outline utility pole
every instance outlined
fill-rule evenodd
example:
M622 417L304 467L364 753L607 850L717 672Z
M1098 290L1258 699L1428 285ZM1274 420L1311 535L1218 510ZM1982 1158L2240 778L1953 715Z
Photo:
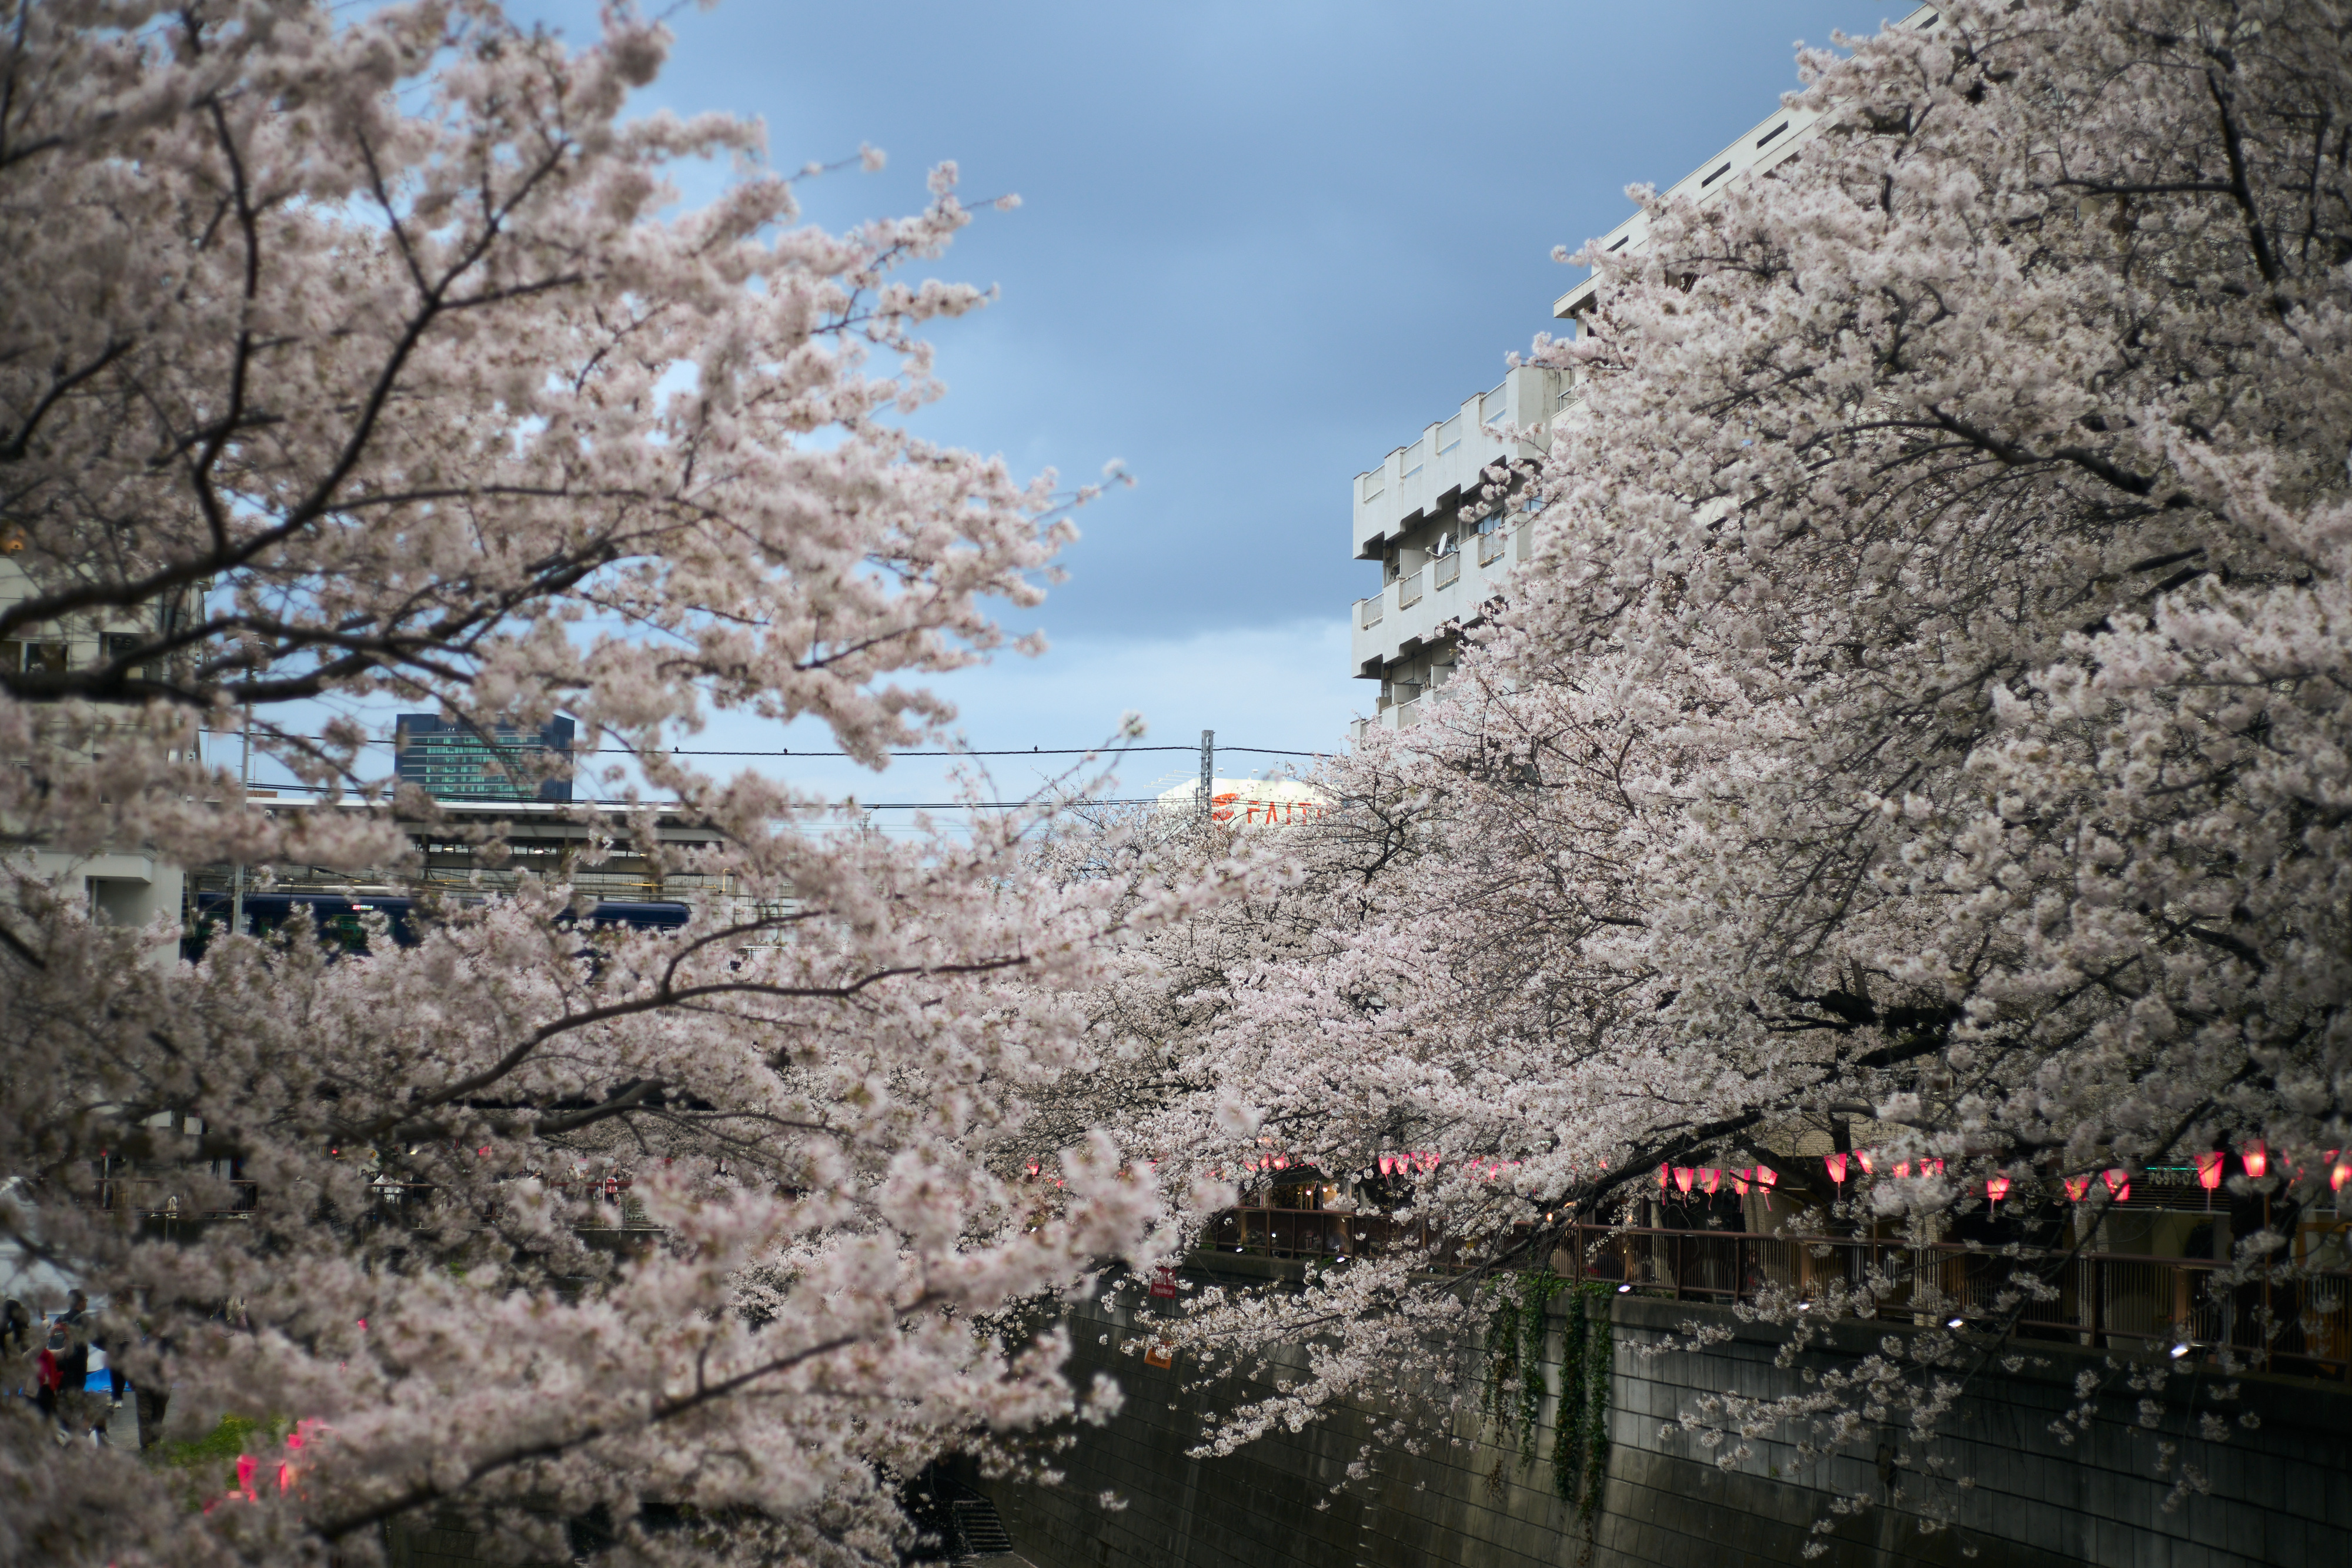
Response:
M242 934L243 929L244 864L241 861L234 867L231 935ZM240 789L249 787L251 750L251 732L252 714L248 704L245 716L243 733L243 748L240 769Z
M1198 813L1204 821L1211 815L1214 772L1214 741L1213 729L1205 729L1202 732L1201 753L1201 768L1197 797Z

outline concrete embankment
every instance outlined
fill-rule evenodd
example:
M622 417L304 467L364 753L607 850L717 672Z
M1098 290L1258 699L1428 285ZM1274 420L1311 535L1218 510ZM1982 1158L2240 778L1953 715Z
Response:
M2046 1364L1979 1375L1943 1423L1946 1475L1927 1474L1901 1431L1880 1427L1847 1452L1803 1466L1787 1432L1750 1442L1750 1456L1726 1470L1690 1432L1665 1429L1705 1391L1767 1397L1797 1391L1832 1358L1808 1354L1785 1370L1773 1364L1783 1334L1707 1307L1624 1295L1614 1298L1606 1484L1590 1521L1556 1493L1550 1462L1555 1400L1546 1400L1534 1464L1465 1416L1417 1455L1376 1440L1365 1478L1334 1490L1387 1412L1348 1406L1302 1431L1263 1439L1228 1458L1192 1458L1202 1414L1244 1391L1223 1383L1200 1389L1197 1367L1152 1368L1121 1346L1152 1339L1150 1313L1088 1303L1071 1311L1077 1378L1109 1370L1129 1393L1125 1410L1054 1460L1068 1479L1054 1489L985 1482L1021 1555L1042 1568L1528 1568L1590 1562L1598 1568L1718 1568L1804 1563L1808 1539L1825 1541L1830 1568L2091 1564L2107 1568L2340 1568L2352 1562L2352 1394L2323 1385L2243 1375L2236 1401L2217 1405L2213 1368L2168 1370L2152 1391L2135 1390L2106 1354L2043 1342L2018 1346ZM2095 1418L2067 1444L2052 1427L2078 1405L2074 1382L2085 1371L2105 1380ZM2172 1481L2157 1472L2163 1440L2210 1485L2165 1510ZM1700 1350L1655 1350L1695 1319L1730 1330L1730 1338ZM1856 1322L1840 1326L1841 1349L1861 1350L1903 1330ZM2208 1411L2228 1420L2227 1442L2184 1437ZM1869 1500L1853 1514L1832 1513L1834 1498ZM1096 1500L1110 1489L1126 1507L1107 1511ZM1836 1521L1826 1538L1808 1532L1824 1516Z

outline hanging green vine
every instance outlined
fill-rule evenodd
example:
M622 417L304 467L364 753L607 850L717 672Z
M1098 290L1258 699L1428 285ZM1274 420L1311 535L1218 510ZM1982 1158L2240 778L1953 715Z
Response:
M1612 1351L1609 1288L1595 1281L1580 1286L1547 1271L1517 1274L1514 1286L1498 1282L1488 1315L1481 1414L1501 1436L1503 1447L1517 1447L1522 1469L1532 1468L1538 1457L1542 1402L1548 1391L1543 1362L1550 1328L1550 1303L1563 1296L1560 1396L1554 1417L1553 1477L1556 1494L1578 1508L1580 1520L1590 1522L1601 1500L1606 1468Z
M1482 1414L1500 1431L1507 1448L1516 1437L1523 1468L1533 1465L1538 1447L1541 1403L1547 1392L1543 1368L1550 1301L1568 1287L1566 1280L1547 1271L1517 1274L1516 1294L1509 1282L1498 1282L1488 1318Z
M1580 1519L1589 1524L1599 1506L1605 1480L1613 1348L1610 1312L1613 1293L1604 1283L1587 1282L1572 1294L1564 1318L1561 1399L1555 1417L1554 1469L1556 1493L1577 1506Z

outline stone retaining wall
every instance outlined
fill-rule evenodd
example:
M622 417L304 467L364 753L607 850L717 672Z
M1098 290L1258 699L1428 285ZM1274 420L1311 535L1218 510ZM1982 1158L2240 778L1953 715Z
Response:
M2050 1364L1979 1378L1946 1422L1941 1451L1974 1483L1965 1488L1923 1474L1897 1431L1880 1431L1856 1450L1800 1469L1790 1442L1765 1440L1734 1470L1719 1469L1691 1433L1662 1431L1705 1390L1771 1396L1799 1388L1802 1367L1775 1368L1780 1333L1713 1309L1623 1295L1616 1299L1609 1481L1591 1531L1550 1490L1550 1400L1537 1462L1525 1470L1465 1419L1420 1457L1381 1446L1364 1479L1333 1491L1371 1432L1375 1412L1355 1407L1222 1458L1192 1459L1203 1400L1229 1400L1236 1389L1186 1390L1183 1364L1159 1372L1118 1347L1150 1327L1131 1312L1089 1304L1071 1313L1077 1376L1110 1370L1129 1393L1126 1409L1055 1460L1068 1479L1055 1489L987 1482L1021 1554L1040 1568L1515 1568L1590 1562L1599 1568L1719 1568L1801 1563L1809 1529L1834 1494L1872 1500L1828 1536L1830 1568L2092 1563L2105 1568L2340 1568L2352 1563L2352 1395L2324 1385L2245 1375L2237 1403L2213 1405L2214 1372L2183 1366L2149 1395L2130 1391L2105 1355L2056 1343L2024 1346ZM2168 1482L2155 1475L2158 1434L2138 1425L2142 1397L2155 1399L2163 1435L2210 1478L2211 1491L2162 1511ZM2108 1377L2091 1428L2066 1446L2051 1430L2084 1370ZM1727 1343L1643 1355L1700 1319L1734 1330ZM2198 1413L2217 1408L2232 1417L2228 1443L2181 1438ZM1864 1350L1892 1331L1879 1324L1841 1324L1841 1350ZM1921 1532L1920 1500L1957 1526ZM1125 1500L1119 1511L1097 1505L1105 1489Z

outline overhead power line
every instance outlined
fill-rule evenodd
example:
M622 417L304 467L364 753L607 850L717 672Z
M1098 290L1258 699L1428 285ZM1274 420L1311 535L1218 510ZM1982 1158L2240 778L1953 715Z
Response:
M969 750L949 749L889 751L886 755L901 758L956 757L1095 756L1110 757L1148 752L1197 752L1196 745L1164 746L1009 748ZM782 748L755 749L720 749L669 747L663 756L844 758L856 755L842 751ZM1331 752L1220 746L1217 750L1258 755L1312 758L1329 756ZM516 740L514 750L531 749L535 742L528 737ZM362 743L374 747L394 745L393 739L370 739ZM207 735L241 735L236 730L206 730ZM322 736L285 737L323 742Z
M1076 755L1087 756L1117 756L1145 752L1197 752L1196 746L1151 746L1118 747L1075 747L988 750L916 750L889 752L891 757L987 757ZM779 756L824 758L835 758L854 755L840 751L752 750L704 750L672 747L668 754L686 756ZM1320 757L1331 754L1323 752L1219 746L1218 750L1253 754L1299 757Z
M1065 810L1097 806L1133 806L1167 804L1159 798L1090 799L1082 797L1056 802L1035 800L960 800L920 802L868 802L847 800L830 803L835 807L851 807L861 811L887 810L1021 810L1045 805L1056 805ZM330 787L305 783L278 782L250 785L248 793L265 800L281 793L324 794ZM611 804L658 808L677 803L658 799L635 800L576 797L570 800L551 802L558 805ZM528 800L457 800L440 803L489 807L541 803Z

